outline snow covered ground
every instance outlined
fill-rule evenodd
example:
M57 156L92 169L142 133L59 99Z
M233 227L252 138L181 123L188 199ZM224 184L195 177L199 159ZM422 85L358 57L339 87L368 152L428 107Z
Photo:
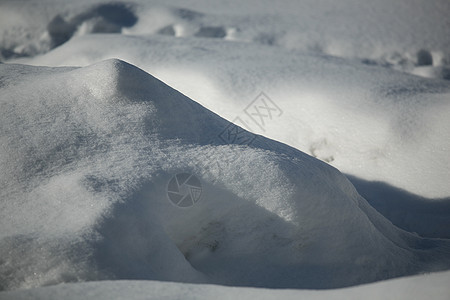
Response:
M0 197L0 290L15 290L0 297L81 298L80 292L93 298L125 295L138 299L149 292L153 298L208 297L257 297L358 298L369 293L375 298L421 298L432 294L440 300L449 297L448 271L351 288L323 291L290 290L276 291L261 288L330 289L450 269L450 78L450 3L446 1L308 1L281 1L275 5L268 1L145 1L123 2L50 0L46 1L4 1L0 3L0 57L6 64L0 64ZM22 290L31 287L97 280L107 281ZM202 283L229 285L233 288ZM117 281L123 279L148 281Z
M279 290L227 287L210 285L174 283L147 281L117 281L93 282L77 284L65 284L58 286L14 291L0 294L0 299L105 299L180 299L184 300L191 299L264 299L311 299L315 300L326 299L341 299L345 300L354 299L384 299L388 300L407 299L429 299L444 300L448 299L448 283L450 279L450 272L445 272L391 280L379 283L341 289L320 291L314 290Z

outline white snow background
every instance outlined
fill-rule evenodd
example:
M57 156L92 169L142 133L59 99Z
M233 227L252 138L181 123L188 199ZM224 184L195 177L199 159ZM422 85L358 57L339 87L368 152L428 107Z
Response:
M308 1L146 1L120 2L51 0L0 2L0 212L0 299L118 298L221 299L237 298L396 299L449 299L450 234L450 2L444 0ZM168 201L167 188L172 176L182 173L194 174L202 183L201 199L191 207L180 208ZM239 137L229 135L238 129Z

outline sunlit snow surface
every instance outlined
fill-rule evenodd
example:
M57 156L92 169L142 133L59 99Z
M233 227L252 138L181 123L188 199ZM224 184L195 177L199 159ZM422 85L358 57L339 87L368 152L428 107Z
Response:
M450 35L445 15L450 11L447 1L399 1L395 4L382 0L363 3L348 0L342 3L285 1L279 5L257 2L212 4L199 1L167 4L48 1L20 5L11 0L0 3L0 51L7 64L0 64L0 197L0 291L82 281L133 279L277 288L334 288L450 269L450 173L450 85L448 75ZM356 289L321 292L289 291L285 296L265 289L229 289L216 286L169 284L151 281L123 283L123 293L137 298L151 288L153 297L166 296L176 299L185 296L243 293L247 297L354 297L366 293L405 298L421 296L405 289L420 281L424 290L443 300L450 292L445 284L448 272L370 285ZM48 293L60 293L63 298L80 295L80 291L108 298L115 281L28 291L48 299ZM186 174L197 180L193 206L178 208L168 190ZM0 297L25 296L21 291Z

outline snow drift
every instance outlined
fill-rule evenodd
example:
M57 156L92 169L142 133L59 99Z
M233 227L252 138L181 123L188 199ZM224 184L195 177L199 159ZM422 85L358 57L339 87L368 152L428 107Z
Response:
M384 67L364 64L356 60L338 58L310 52L290 51L283 48L205 38L111 35L88 35L76 38L44 55L21 61L32 64L54 66L82 66L113 57L119 57L142 68L229 121L240 120L239 124L248 130L282 142L329 163L347 175L359 192L374 207L398 227L424 236L446 238L450 237L450 187L449 183L450 147L450 81L422 78L394 71ZM261 91L270 97L282 111L282 116L266 120L263 129L245 114Z
M365 64L355 59L344 59L317 53L305 52L233 41L193 38L177 38L153 35L149 36L114 35L87 35L73 39L45 55L19 61L27 64L53 66L84 66L110 58L120 58L142 68L229 121L242 116L243 112L260 91L264 91L283 111L283 116L261 128L249 119L241 118L246 122L248 130L285 143L329 163L343 172L370 181L381 181L430 200L450 198L449 174L450 126L450 81L423 78L394 71L384 67Z
M405 275L445 269L450 266L450 243L444 240L425 239L398 229L367 204L350 183L338 170L289 146L241 130L143 71L125 62L113 59L82 68L51 68L0 64L1 133L0 216L0 289L6 290L68 282L107 279L149 279L185 282L217 283L227 285L290 288L327 288L340 287ZM191 173L201 180L203 188L202 199L191 208L180 209L167 200L167 184L174 174ZM230 126L253 138L251 143L241 144L224 141L219 135Z
M300 290L249 288L242 287L238 288L212 285L148 281L113 281L91 282L36 288L25 290L18 290L0 293L0 299L6 299L10 300L17 299L43 299L47 300L56 299L93 299L97 300L104 299L137 299L178 299L182 300L193 299L197 300L204 299L229 299L233 298L244 299L294 299L312 299L316 300L327 299L384 299L388 300L409 299L425 299L430 297L436 300L448 300L450 271L438 273L394 279L373 284L334 290Z

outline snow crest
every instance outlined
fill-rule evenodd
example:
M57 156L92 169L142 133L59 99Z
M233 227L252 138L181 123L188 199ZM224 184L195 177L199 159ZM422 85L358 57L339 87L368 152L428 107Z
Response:
M219 134L233 125L145 72L123 61L112 59L82 68L48 68L17 65L0 65L1 132L0 217L0 290L7 290L69 282L106 279L147 279L246 286L289 288L334 288L450 267L448 241L422 238L398 229L368 205L351 184L338 170L293 148L257 135L251 144L241 145L224 141ZM181 173L193 174L201 181L203 192L200 200L189 208L177 208L167 198L167 185L173 176Z

